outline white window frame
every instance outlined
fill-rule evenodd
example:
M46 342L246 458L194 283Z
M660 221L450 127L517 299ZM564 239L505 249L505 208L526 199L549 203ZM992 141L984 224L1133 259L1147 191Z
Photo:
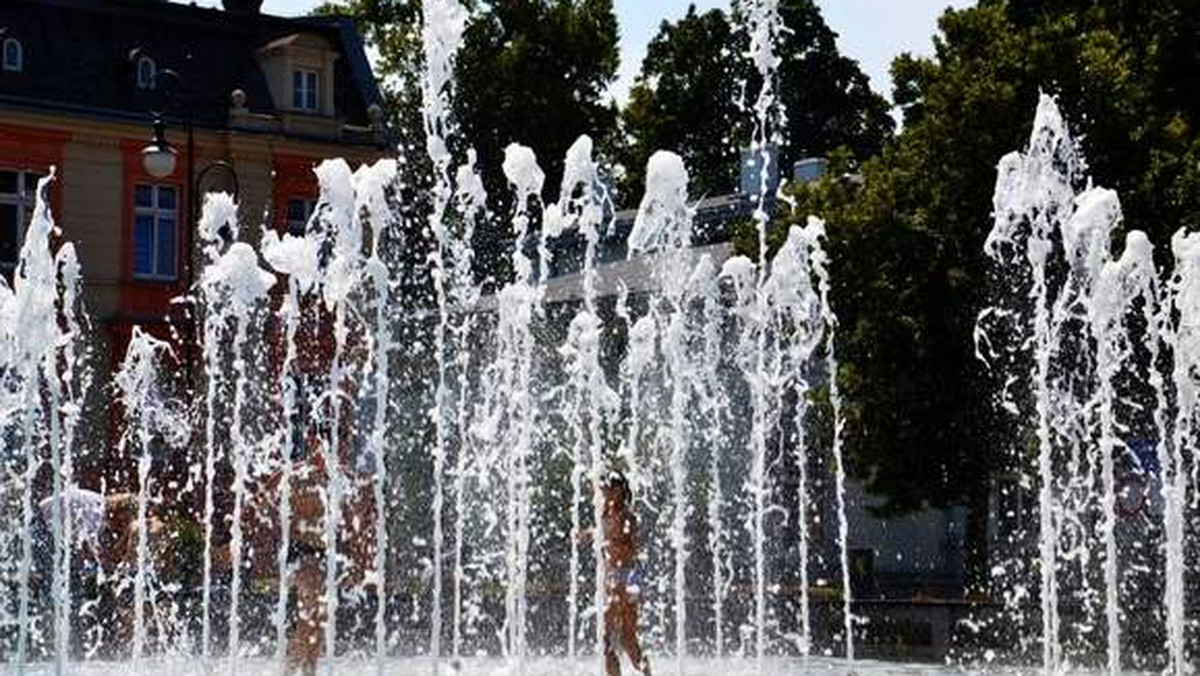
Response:
M24 50L23 45L18 39L10 37L3 40L3 70L6 72L22 72L24 69ZM16 57L10 60L10 48Z
M316 199L300 196L289 197L285 205L285 222L286 232L296 235L297 232L302 233L306 231L308 223L316 209L317 201ZM291 207L293 202L299 202L304 204L305 218L301 221L295 220L291 218Z
M156 89L157 72L157 65L153 58L146 56L141 56L137 59L136 68L136 84L139 89L148 90L152 90Z
M44 175L40 172L0 167L0 172L16 174L17 178L16 193L0 193L0 205L15 206L17 211L17 224L16 241L18 256L18 260L12 262L0 261L0 272L8 273L13 271L19 263L19 257L26 229L32 217L36 204L36 183L32 191L26 191L29 176L40 178Z
M309 68L295 68L293 72L292 80L293 92L293 106L296 110L313 113L319 112L321 107L321 77L319 71ZM311 106L309 106L309 96L311 96Z
M168 183L137 182L131 197L133 201L133 219L130 232L131 272L133 278L139 280L163 282L173 282L178 280L180 265L180 206L183 195L178 185ZM136 268L136 262L132 260L132 249L135 245L137 234L137 221L139 216L149 216L152 220L151 266L152 272L139 272ZM175 242L174 269L167 275L158 270L160 238L159 239L160 219L169 214L175 226ZM175 193L175 208L159 207L159 194L162 189L172 189ZM139 187L151 188L151 206L137 206L137 191Z

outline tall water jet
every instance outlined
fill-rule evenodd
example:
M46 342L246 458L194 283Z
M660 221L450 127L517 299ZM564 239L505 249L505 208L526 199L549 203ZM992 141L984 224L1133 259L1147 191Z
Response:
M162 374L173 354L169 344L150 335L135 326L122 365L114 378L125 417L125 428L121 444L136 451L137 460L136 537L135 573L133 593L133 630L131 654L135 667L145 655L146 638L145 609L148 602L151 567L149 556L151 530L148 516L153 455L159 442L169 448L184 441L189 433L186 421L172 406L162 387Z
M337 617L340 595L340 540L343 526L342 512L348 480L343 471L343 425L347 424L342 415L349 377L346 351L351 332L350 322L351 304L361 289L364 271L363 246L363 225L358 216L354 192L353 175L344 160L326 160L315 169L320 184L321 226L329 252L322 275L321 294L325 309L333 315L333 350L329 369L327 390L323 395L328 438L321 441L322 458L327 479L324 516L324 543L326 552L324 625L325 637L326 668L332 676L337 648Z
M1118 558L1116 531L1117 511L1117 488L1114 462L1118 449L1125 450L1119 434L1123 426L1116 409L1119 399L1117 381L1123 368L1128 368L1133 358L1134 342L1127 328L1127 317L1140 303L1152 318L1158 311L1157 274L1154 264L1152 246L1144 233L1132 230L1126 237L1124 252L1119 260L1106 262L1101 272L1095 300L1090 307L1097 348L1097 369L1100 386L1097 395L1101 440L1099 445L1102 485L1105 595L1108 669L1111 674L1121 670L1121 647ZM1106 201L1108 209L1100 217L1116 221L1120 215L1115 195L1105 192L1097 198ZM1148 326L1148 340L1156 344L1160 339L1152 321Z
M559 349L566 363L565 369L568 376L576 385L568 401L568 422L575 439L572 448L571 492L572 524L568 533L572 550L568 572L572 577L568 579L568 657L575 657L575 637L577 621L579 561L578 542L583 532L579 517L579 504L582 499L582 475L586 472L592 489L591 502L603 508L603 498L593 477L602 470L603 462L599 436L602 418L616 406L616 398L605 381L600 364L600 339L602 327L595 315L581 311L570 324L566 343ZM596 567L599 571L593 589L593 609L599 634L594 645L597 649L596 655L603 655L603 621L606 605L603 573L606 569L603 552L595 553L596 543L603 547L603 535L597 529L592 540ZM602 515L598 516L593 512L593 523L602 524Z
M348 364L347 348L352 332L350 315L366 321L349 306L364 295L373 304L386 302L389 275L373 244L372 257L363 257L367 221L375 227L374 238L383 237L388 221L387 190L395 178L395 162L383 161L352 174L344 160L325 161L315 168L322 196L303 237L283 236L270 232L264 233L264 256L278 272L289 275L289 291L279 312L284 319L288 344L281 373L284 411L295 412L296 388L291 371L297 357L295 341L300 318L299 303L309 292L316 292L322 308L332 316L330 331L333 341L326 387L318 398L322 418L319 459L325 475L322 539L325 553L324 606L324 649L327 669L332 673L337 650L338 625L337 618L342 582L343 503L347 496L350 480L343 471L344 429L350 425L342 413L357 365ZM296 439L288 419L280 485L281 542L291 544L292 444L308 444L308 438ZM387 385L375 379L373 393L376 409L366 442L378 472L373 481L373 494L378 498L384 482L379 417L386 415ZM281 577L276 609L277 655L284 651L289 549L281 547L277 557ZM366 369L386 368L390 339L377 314L383 310L375 305L376 331L368 338ZM377 667L386 648L386 631L377 620L374 631ZM367 576L378 583L379 605L376 620L384 602L384 582L377 569ZM375 566L381 566L379 557L386 546L386 533L379 535L377 522Z
M654 469L639 452L640 448L654 432L658 403L654 380L658 359L658 330L653 317L647 314L634 319L630 307L629 288L620 284L615 311L626 333L626 356L619 373L619 395L623 404L622 410L628 412L620 433L619 461L625 469L636 495L640 495L643 507L658 506L646 495L651 492L647 488Z
M1161 326L1174 348L1174 363L1171 380L1175 395L1175 413L1170 441L1160 440L1160 448L1169 448L1169 452L1160 450L1161 468L1161 492L1164 503L1164 550L1166 583L1164 589L1169 673L1176 675L1188 673L1189 666L1186 651L1186 544L1185 535L1188 491L1196 489L1195 476L1189 477L1186 464L1190 461L1194 472L1197 465L1195 450L1188 459L1186 450L1196 448L1196 417L1200 407L1195 373L1200 369L1200 234L1180 230L1173 236L1171 244L1175 268L1168 285Z
M516 670L522 670L526 652L528 559L530 531L530 484L529 467L535 440L536 404L532 390L533 344L532 323L540 308L542 288L535 283L531 262L524 251L530 224L529 203L539 201L545 177L532 150L513 143L506 149L503 170L514 191L516 208L513 223L515 242L512 259L516 279L500 291L497 342L498 392L503 393L503 413L507 434L502 445L507 477L506 539L505 650Z
M673 557L673 599L676 672L682 673L682 661L686 652L686 566L688 554L685 527L688 504L685 492L685 460L689 445L687 413L690 374L685 362L687 309L686 304L687 284L691 277L688 249L692 239L692 211L687 202L688 173L681 158L674 153L659 151L649 158L646 172L646 190L629 237L629 256L653 254L653 274L659 296L651 298L646 316L660 335L666 378L671 389L669 412L669 469L672 512L670 538Z
M366 361L370 370L370 382L373 387L374 409L366 445L373 464L372 495L374 510L374 553L370 578L376 589L376 603L374 619L375 663L377 676L383 676L387 650L386 605L386 558L388 543L386 512L386 490L387 470L385 442L387 430L387 415L391 381L389 368L393 347L392 330L389 324L387 310L391 290L390 273L382 255L383 242L391 226L392 214L388 200L388 191L396 181L397 167L395 160L383 160L372 167L362 166L354 175L356 200L355 217L363 219L363 230L370 229L370 254L365 263L363 272L370 300L372 334L367 346Z
M423 112L427 152L434 168L433 207L428 222L438 245L431 258L439 320L434 339L438 374L434 402L435 445L433 449L433 550L431 558L433 579L430 623L431 631L430 651L436 675L440 668L442 621L442 573L444 474L448 442L447 336L450 319L449 297L446 283L452 267L446 260L452 239L446 219L446 212L454 193L450 173L452 158L447 142L453 125L450 113L454 87L454 65L465 27L468 12L455 0L430 0L423 3L422 33L425 67L422 83Z
M755 317L758 322L754 359L756 372L750 383L753 417L752 438L753 458L749 487L754 503L755 562L755 631L756 655L760 672L766 648L767 593L764 544L766 515L771 506L767 504L768 480L766 467L768 420L779 412L769 412L767 385L768 375L769 301L763 288L768 279L767 254L767 232L770 219L766 205L771 187L773 148L779 147L786 115L777 96L775 79L780 60L775 48L785 29L779 10L779 0L739 0L750 39L747 55L761 79L761 86L752 107L755 114L755 128L751 149L759 155L756 163L760 181L757 205L754 214L758 239L758 267ZM835 421L833 451L838 477L835 497L838 514L843 596L843 625L845 654L848 661L854 660L853 627L844 482L845 475L841 444L840 421ZM831 402L837 403L836 371L829 374ZM827 341L829 368L836 368L832 337Z
M748 383L762 376L761 388L767 405L762 412L767 428L780 430L788 417L792 417L793 434L779 437L780 447L790 437L799 478L797 485L798 568L800 581L800 631L794 640L805 659L811 653L813 640L808 589L810 553L807 517L811 506L809 492L813 490L808 472L813 443L806 430L814 374L826 373L834 433L829 445L835 483L835 499L844 503L845 472L841 447L841 405L835 381L837 363L833 347L837 322L830 301L830 281L827 256L822 243L825 236L824 222L811 217L805 226L792 226L783 245L770 262L770 273L761 285L757 284L754 261L740 255L726 261L719 276L732 288L731 314L736 320L735 365ZM755 502L746 524L756 543L755 578L762 574L757 553L764 535L757 496L751 495ZM761 611L765 616L765 595L755 588L755 636L765 629L756 623ZM844 519L838 519L839 544L847 535ZM766 316L759 316L759 291L765 300ZM752 457L751 482L756 479L758 457ZM767 503L763 497L762 512L777 511L779 507ZM790 397L796 400L790 410L784 406Z
M704 422L700 434L709 451L707 467L708 492L705 513L710 561L715 654L722 658L725 650L724 620L725 610L727 552L725 540L725 520L722 513L726 507L722 482L721 460L731 450L726 427L732 423L728 418L730 399L722 383L723 311L720 284L720 273L709 254L700 257L693 271L689 285L698 301L698 323L700 328L698 337L695 391L697 413Z
M560 350L565 358L570 403L568 417L574 438L571 478L571 528L568 535L571 551L568 574L568 657L575 656L579 564L578 543L581 533L579 511L582 489L581 482L585 467L590 481L593 525L592 554L594 565L593 611L595 618L594 647L599 669L603 670L604 618L607 611L603 536L599 531L603 519L604 499L601 489L604 466L602 429L619 404L618 396L609 386L600 360L602 324L596 309L596 252L603 222L612 207L607 190L600 179L600 170L592 158L593 142L586 134L577 140L567 151L559 202L547 206L544 215L547 231L561 233L575 229L583 236L585 244L582 274L583 305L569 326L567 341ZM548 257L543 255L543 265L548 267Z
M1076 147L1067 134L1062 117L1052 99L1044 96L1040 99L1027 153L1011 153L1000 161L995 197L994 224L985 244L985 254L1001 265L1024 265L1029 279L1027 297L1032 309L1032 319L1028 327L1018 327L1031 341L1034 358L1030 379L1034 387L1038 450L1037 471L1039 479L1038 497L1042 662L1045 673L1052 673L1059 668L1062 656L1058 610L1058 582L1057 575L1059 521L1056 516L1053 425L1052 417L1057 404L1052 386L1051 366L1055 343L1052 301L1047 272L1056 226L1073 212L1074 184L1079 180L1080 164Z
M245 489L254 447L246 437L245 416L251 405L248 390L251 376L248 362L254 354L247 349L250 326L258 317L268 293L276 281L274 275L258 266L258 253L248 244L236 241L238 233L237 206L229 194L217 193L206 196L198 234L209 250L221 251L204 270L200 283L202 296L210 309L209 321L232 322L233 331L227 354L232 358L234 386L230 426L230 458L233 470L230 560L232 575L230 590L228 669L231 674L236 672L240 647L241 617L239 610L241 602Z
M71 636L71 617L73 612L71 580L72 560L72 546L75 541L74 522L76 488L75 484L74 451L83 411L83 402L91 387L91 371L87 364L87 352L83 349L85 316L79 296L82 284L81 266L74 245L68 242L63 244L55 256L61 291L60 310L62 317L61 332L61 375L52 385L54 398L62 400L62 442L55 475L59 484L55 492L54 503L58 512L52 516L55 525L54 580L56 654L63 656L56 663L56 670L64 669L63 662L70 656Z
M287 614L289 605L291 574L289 559L292 533L293 453L298 444L307 443L303 432L297 435L297 423L300 415L297 336L301 321L301 303L315 288L319 280L319 233L311 229L300 238L286 233L281 238L275 230L264 228L262 236L263 257L275 271L287 277L287 288L277 312L284 326L284 357L279 368L277 390L281 393L280 418L282 427L279 490L278 494L280 538L276 558L278 582L277 599L273 618L276 632L275 659L284 660L287 643Z
M756 353L757 341L756 332L760 324L756 299L757 275L754 262L746 256L734 256L725 261L720 272L721 281L731 290L728 312L730 322L732 326L733 344L728 360L730 366L751 391L756 374ZM749 485L745 485L741 498L749 500L749 510L742 524L743 530L749 534L753 542L757 540L757 514L754 494ZM757 558L752 556L750 576L756 580ZM758 587L755 586L753 618L757 618ZM753 440L748 440L751 446L748 450L752 457L757 450L753 445ZM749 629L757 640L757 625L752 624ZM744 639L745 624L738 628ZM731 571L731 577L736 577L739 571ZM752 415L751 428L753 433L755 423ZM730 501L735 501L738 496L733 496ZM756 667L761 666L756 658ZM755 402L751 395L751 406Z
M1163 509L1163 616L1169 673L1185 672L1184 504L1195 408L1191 314L1200 290L1190 279L1194 275L1189 236L1181 231L1172 241L1176 267L1162 298L1149 239L1139 231L1128 232L1121 257L1111 260L1112 236L1123 219L1115 192L1099 188L1075 189L1084 184L1083 162L1053 99L1042 96L1027 152L1007 156L1000 162L995 199L995 221L984 251L1008 272L1022 296L983 312L979 324L979 355L990 364L1002 356L989 337L994 324L1013 334L1005 363L1028 359L1038 446L1036 466L1039 517L1037 557L1041 612L1042 670L1059 674L1077 656L1070 632L1079 631L1077 642L1087 648L1087 626L1103 627L1103 653L1109 674L1127 667L1124 624L1133 627L1133 607L1122 604L1128 574L1118 530L1120 500L1132 490L1117 474L1123 471L1151 477L1157 461ZM1139 432L1149 436L1155 457L1134 451L1131 436ZM1007 390L1002 405L1011 415L1023 415L1019 401ZM1018 612L1022 594L1013 593L1008 603ZM1160 371L1172 368L1169 386ZM1066 613L1078 613L1071 623L1063 620Z
M834 425L832 452L836 474L836 492L844 491L845 473L841 451L841 412L836 380L837 364L833 346L836 322L830 303L830 281L822 241L826 235L823 221L810 217L804 227L794 226L772 262L771 274L766 283L767 293L775 316L780 367L775 385L781 408L786 396L794 396L795 459L799 472L799 488L797 497L798 551L801 595L799 648L802 656L807 657L811 651L812 633L808 585L809 547L808 517L809 503L809 439L805 428L811 388L810 374L814 369L813 358L823 349L826 354L825 368ZM838 523L840 542L848 537L843 518ZM843 592L847 597L850 592L848 586ZM781 410L776 415L782 417L786 413Z
M43 464L41 452L43 434L49 451L53 483L50 507L54 546L54 563L51 568L51 587L59 596L53 600L53 621L57 632L54 671L60 674L65 670L67 628L69 555L65 538L70 528L64 524L70 483L64 481L63 468L69 464L70 449L66 444L74 438L75 410L81 402L63 397L80 385L71 381L75 362L69 360L63 373L64 359L72 360L78 335L63 330L63 325L76 327L74 299L78 286L78 268L72 247L61 248L57 257L51 249L51 239L58 231L49 209L48 194L55 177L54 172L38 181L35 209L21 248L11 294L4 288L5 314L14 328L4 336L3 373L5 391L16 397L14 402L5 407L5 419L19 419L19 438L24 451L18 484L22 489L20 527L20 555L17 573L18 599L16 673L23 674L27 666L31 621L30 581L33 562L33 487L37 472ZM64 430L64 408L69 422Z
M457 381L455 396L455 436L459 445L455 458L454 483L454 504L455 524L454 543L452 656L461 655L463 632L463 586L465 582L464 552L467 518L465 514L468 466L476 457L470 425L471 407L467 404L471 391L468 377L474 367L471 339L478 323L477 304L480 298L480 287L475 281L474 254L471 245L476 223L486 216L487 195L480 175L476 169L476 154L473 149L468 151L468 162L458 169L455 184L456 205L462 223L447 240L440 266L446 267L445 255L450 257L448 287L445 291L455 319L446 319L453 338Z
M198 295L200 321L204 324L201 343L202 357L202 368L205 379L204 433L203 440L204 511L202 519L204 527L203 556L201 587L201 657L206 663L211 654L212 634L212 600L216 499L217 464L221 451L218 442L219 393L224 386L223 351L228 321L225 311L218 298L205 297L203 287ZM203 240L203 255L208 266L212 264L221 256L221 245L225 243L225 235L221 233L222 228L229 228L231 220L236 228L236 209L231 199L222 198L203 210L199 228L211 236Z

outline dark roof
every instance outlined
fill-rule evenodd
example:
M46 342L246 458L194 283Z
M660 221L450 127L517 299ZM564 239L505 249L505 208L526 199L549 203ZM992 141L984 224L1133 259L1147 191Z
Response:
M23 73L0 73L0 105L56 109L109 118L144 120L149 110L164 110L171 116L174 85L161 78L155 91L137 88L134 49L154 59L159 69L171 69L183 76L196 125L216 128L227 127L231 92L237 88L246 91L250 113L272 114L276 112L265 77L256 60L256 51L271 42L300 32L323 36L342 56L335 64L335 97L338 113L348 124L369 126L368 107L382 102L354 20L337 16L285 18L260 14L242 15L161 0L1 0L0 5L0 34L19 39L24 46L25 68Z

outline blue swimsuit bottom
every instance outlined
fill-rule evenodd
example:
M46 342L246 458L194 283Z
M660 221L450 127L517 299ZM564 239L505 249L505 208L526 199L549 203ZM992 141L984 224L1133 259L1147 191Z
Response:
M642 579L641 571L635 566L625 568L613 569L607 571L607 583L609 588L613 590L620 590L632 596L640 594Z

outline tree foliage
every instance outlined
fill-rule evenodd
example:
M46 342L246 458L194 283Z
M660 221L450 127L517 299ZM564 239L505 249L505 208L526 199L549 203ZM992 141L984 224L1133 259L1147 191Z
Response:
M617 23L611 0L481 0L463 3L473 11L456 64L457 93L452 111L459 131L456 140L459 152L470 146L476 148L494 210L500 217L507 216L507 185L501 170L506 145L516 141L534 148L548 174L547 185L556 185L566 150L580 134L587 133L601 143L612 140L616 127L617 110L607 99L607 88L614 79L619 62ZM414 0L331 0L316 11L320 13L340 13L356 18L369 46L378 53L376 68L396 124L404 138L423 136L420 82L422 59L420 3Z
M842 324L839 341L840 377L849 404L848 443L855 471L872 491L889 499L883 511L904 512L928 505L983 504L989 479L1013 430L999 430L992 403L993 385L974 355L973 331L976 314L987 303L989 269L981 249L989 227L997 160L1026 144L1040 89L1057 95L1074 131L1080 135L1096 182L1120 191L1127 226L1145 229L1161 247L1177 227L1195 222L1200 204L1200 142L1195 125L1200 113L1200 93L1185 84L1197 65L1200 18L1193 1L1044 0L1037 2L982 0L977 7L944 13L932 58L899 57L893 65L896 101L904 112L904 130L880 156L865 163L854 181L833 172L826 181L797 190L798 214L817 213L828 218L836 284L834 297Z
M893 134L895 126L886 99L871 90L869 80L856 61L840 53L836 44L837 34L827 25L813 0L780 0L779 9L786 30L778 49L781 60L778 75L778 93L786 114L785 143L781 151L782 167L790 167L794 161L806 156L824 156L839 148L848 148L859 161L876 155Z
M492 0L484 4L469 25L458 60L455 111L463 138L476 148L493 205L507 204L507 184L500 170L507 144L518 142L533 148L547 174L547 186L558 186L564 154L580 134L588 133L601 144L611 140L616 128L617 111L605 94L619 66L617 21L611 0ZM497 210L507 215L506 206Z
M658 149L678 151L690 168L693 194L719 194L734 191L738 182L740 149L748 144L752 127L747 101L760 84L744 56L749 42L739 18L716 9L699 15L693 5L686 16L676 22L664 22L650 45L621 120L628 138L621 157L627 173L623 191L626 202L639 193L646 159ZM876 154L894 131L886 100L874 92L856 62L837 51L836 36L811 0L782 0L779 11L787 29L777 48L781 58L777 90L787 115L780 161L783 168L806 156L822 156L844 146L860 159Z
M742 84L746 74L734 29L725 13L716 9L698 15L693 5L682 19L675 23L663 22L657 36L649 43L641 72L630 91L628 103L622 112L623 127L628 136L621 148L620 159L626 171L621 191L623 202L636 201L643 187L646 162L656 150L665 149L680 153L691 175L690 192L695 195L729 193L736 189L738 178L739 147L748 141L750 134L749 117L740 104Z

